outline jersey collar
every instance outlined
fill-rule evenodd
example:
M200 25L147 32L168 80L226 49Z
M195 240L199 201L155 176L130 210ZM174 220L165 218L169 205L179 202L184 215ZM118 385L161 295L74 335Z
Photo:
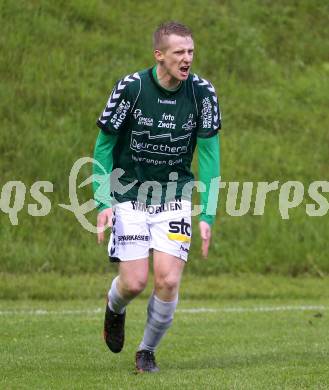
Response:
M181 90L183 83L182 81L180 84L176 89L172 90L167 89L161 86L157 78L156 69L157 66L155 64L155 66L149 69L149 74L151 79L158 88L167 95L169 96L174 94Z

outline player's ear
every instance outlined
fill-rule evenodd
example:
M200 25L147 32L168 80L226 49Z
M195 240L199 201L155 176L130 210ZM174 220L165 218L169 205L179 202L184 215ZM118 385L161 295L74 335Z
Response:
M162 51L158 49L157 48L154 52L154 56L156 61L158 62L162 62L164 59L164 55Z

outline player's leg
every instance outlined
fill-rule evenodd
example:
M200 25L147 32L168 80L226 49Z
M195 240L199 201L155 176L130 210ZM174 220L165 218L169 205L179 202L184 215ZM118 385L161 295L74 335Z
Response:
M115 277L108 293L108 302L106 306L104 325L104 338L107 345L112 352L117 353L123 349L125 335L124 328L125 330L126 307L130 301L143 291L147 283L148 271L148 258L133 260L119 263L119 275Z
M132 260L119 263L119 274L113 279L111 287L108 294L109 306L113 312L121 314L125 311L125 308L130 301L143 291L147 283L149 266L148 263L148 258L143 258L145 259Z
M154 250L153 260L154 266L154 289L149 301L147 311L147 322L145 327L143 339L136 355L136 368L140 371L158 371L155 361L154 352L160 341L172 323L178 300L178 294L181 277L184 268L185 262L181 259L170 254Z
M177 299L182 273L185 265L185 261L180 258L164 252L154 250L154 293L157 298L162 301L167 302L171 302Z
M154 352L161 339L164 335L172 323L174 314L178 300L178 294L181 277L184 268L185 262L179 258L172 255L154 250L154 289L149 301L148 308L148 319L144 334L144 337L139 349L146 349Z
M154 352L161 339L164 335L172 323L174 314L178 300L178 294L181 277L184 268L185 262L179 258L169 254L155 250L154 251L154 290L149 300L148 309L148 318L143 340L140 345L139 349L146 349Z
M175 310L177 305L180 282L189 249L191 236L190 202L184 203L184 208L182 203L173 202L173 208L182 207L172 212L164 212L152 218L151 231L152 240L151 245L154 249L153 263L154 265L154 289L148 304L147 315L147 322L145 327L144 336L136 356L136 368L140 371L157 371L154 356L154 352L160 341L172 323Z
M113 221L112 232L109 245L109 249L110 261L119 262L119 275L113 279L108 295L108 302L106 306L104 325L104 338L109 348L112 352L120 352L124 343L124 330L126 311L126 307L130 301L140 293L145 287L147 282L148 272L149 234L144 213L137 210L133 210L131 202L126 202L116 206L113 215Z

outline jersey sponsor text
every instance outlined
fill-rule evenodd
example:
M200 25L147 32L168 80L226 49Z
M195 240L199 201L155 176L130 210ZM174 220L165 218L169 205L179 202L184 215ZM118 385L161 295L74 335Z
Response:
M119 235L118 237L118 241L120 242L125 241L149 241L149 236L147 235Z
M144 157L136 156L132 155L132 159L136 162L141 162L157 166L158 165L166 165L173 166L177 164L181 164L183 160L181 158L174 160L163 160L155 159Z
M201 110L202 118L202 127L205 129L211 128L212 122L212 105L208 96L202 100L202 112Z
M131 104L130 105L130 101L125 101L125 99L123 99L117 108L115 113L111 119L111 123L112 123L115 129L118 129L126 117Z
M146 205L145 203L137 201L131 201L132 206L133 210L146 211L150 214L157 214L162 212L182 210L182 203L178 201L172 202L164 203L160 205Z
M187 243L191 241L191 227L190 223L186 222L185 221L183 217L180 221L173 221L169 222L169 231L167 235L168 238L172 240L183 242L187 242Z
M191 134L186 134L182 136L178 137L172 137L172 134L161 134L152 136L148 130L138 132L132 130L131 139L131 143L130 145L131 149L137 152L145 152L158 154L165 155L174 155L178 156L181 154L187 153L188 149L188 145L190 141ZM181 141L185 143L185 145L181 145Z

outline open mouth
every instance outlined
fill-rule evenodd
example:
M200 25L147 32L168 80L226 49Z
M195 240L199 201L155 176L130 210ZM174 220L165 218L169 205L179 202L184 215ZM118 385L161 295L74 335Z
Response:
M188 66L183 66L179 68L180 72L184 77L188 76L189 71L190 67Z

